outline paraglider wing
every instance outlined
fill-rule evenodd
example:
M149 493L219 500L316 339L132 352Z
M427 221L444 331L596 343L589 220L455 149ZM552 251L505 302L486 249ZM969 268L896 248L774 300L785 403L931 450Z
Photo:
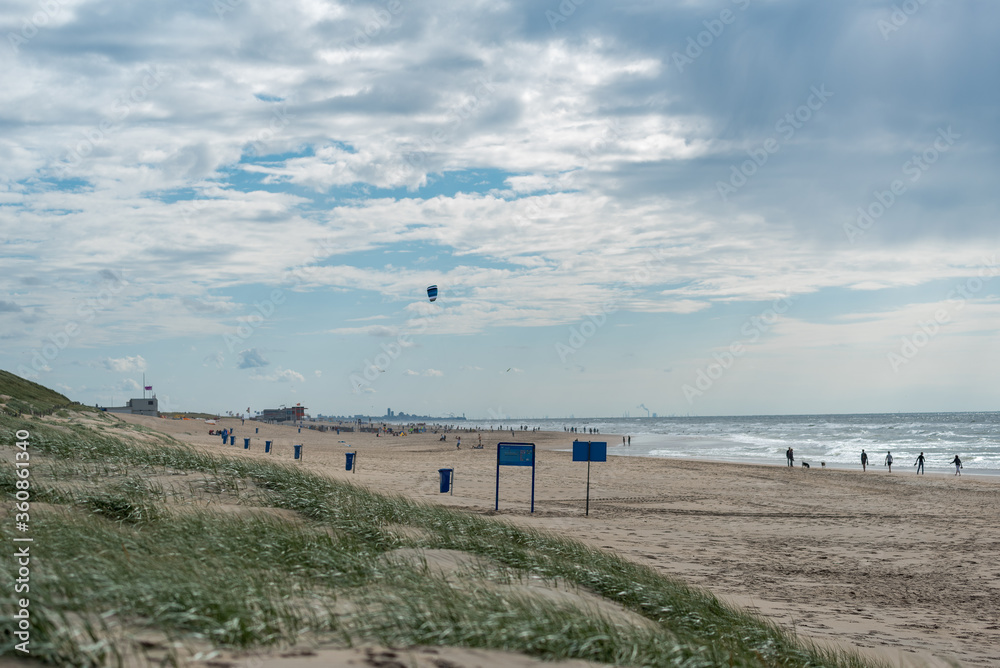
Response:
M430 302L434 302L437 298L438 290L437 285L432 285L427 288L427 294Z

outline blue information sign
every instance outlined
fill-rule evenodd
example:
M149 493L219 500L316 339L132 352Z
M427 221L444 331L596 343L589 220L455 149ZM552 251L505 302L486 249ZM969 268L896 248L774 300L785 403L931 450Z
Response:
M500 442L497 447L496 497L494 509L498 510L499 502L499 476L500 466L530 466L532 470L531 493L531 512L534 513L535 479L535 445L531 443L516 443Z
M607 442L593 442L573 441L573 454L572 461L588 461L603 462L607 461Z
M510 444L498 444L498 464L508 466L534 466L534 445Z
M574 441L573 446L572 461L584 461L588 462L586 496L586 507L585 514L589 516L590 463L591 461L602 462L607 462L607 442L578 441Z

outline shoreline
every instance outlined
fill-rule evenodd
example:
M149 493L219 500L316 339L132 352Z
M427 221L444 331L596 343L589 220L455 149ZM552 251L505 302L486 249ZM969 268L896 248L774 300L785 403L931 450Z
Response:
M890 475L876 467L867 474L852 469L787 467L773 463L705 461L671 457L615 456L591 465L589 516L585 515L587 464L571 461L568 451L578 434L555 432L482 432L484 450L471 449L478 440L476 432L450 431L443 442L432 432L393 437L362 432L336 433L223 419L219 427L236 425L237 446L223 446L203 422L127 416L127 421L159 429L204 451L236 457L264 457L292 463L292 444L303 444L302 467L374 490L497 517L525 526L552 531L616 553L753 610L788 629L815 640L849 646L903 666L944 665L947 658L966 666L1000 665L1000 573L994 565L1000 546L1000 503L995 476L930 472L919 477L910 470ZM529 512L531 469L524 467L501 468L499 510L495 510L497 440L536 442L537 471L535 513ZM453 493L439 494L439 468L455 469ZM357 470L345 471L345 452L357 452ZM264 438L275 441L271 455L262 453ZM593 435L612 444L616 434ZM251 437L251 450L243 450L243 437ZM622 446L610 446L609 454L620 454ZM455 448L457 435L462 437L462 450Z
M655 455L639 453L633 454L626 452L614 452L609 446L608 455L657 459L701 462L707 464L715 463L787 468L784 464L778 463L763 462L756 459L719 459L697 458L681 455ZM889 474L885 467L881 465L875 466L869 464L867 472L862 471L859 464L855 466L837 463L828 463L825 467L812 465L809 470L817 469L821 471L828 470L866 474L904 475L909 474L916 476L912 466L907 470L902 470ZM933 475L963 477L975 477L1000 482L1000 469L967 469L963 468L961 476L954 476L954 469L926 466L927 475ZM801 468L800 461L796 459L796 464L793 468Z

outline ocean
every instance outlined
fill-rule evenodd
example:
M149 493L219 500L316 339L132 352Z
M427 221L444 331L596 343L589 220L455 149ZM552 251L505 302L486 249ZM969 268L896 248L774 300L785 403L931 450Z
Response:
M707 417L471 420L451 423L458 427L476 427L488 430L521 426L555 432L576 426L577 434L567 434L567 448L575 435L582 440L587 429L598 429L602 435L631 434L631 447L621 447L620 439L591 436L592 440L608 440L609 455L679 458L733 462L785 465L785 451L793 447L797 467L803 460L816 467L859 468L862 448L869 454L870 466L880 469L888 451L893 455L894 467L901 471L912 471L919 452L925 453L927 471L955 471L950 463L957 453L963 463L963 473L1000 475L1000 412L980 413L921 413ZM530 434L520 433L515 440L530 441Z

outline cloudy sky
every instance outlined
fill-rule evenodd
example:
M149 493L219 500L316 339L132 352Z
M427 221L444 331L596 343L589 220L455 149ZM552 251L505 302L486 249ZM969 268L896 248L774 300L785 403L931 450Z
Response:
M167 410L233 411L302 403L314 414L383 414L386 410L485 417L758 414L1000 409L1000 247L998 231L1000 4L987 0L848 0L828 3L782 0L544 0L198 1L0 1L0 366L58 389L81 403L119 404L140 392L143 372ZM441 291L434 304L425 295L432 283Z

